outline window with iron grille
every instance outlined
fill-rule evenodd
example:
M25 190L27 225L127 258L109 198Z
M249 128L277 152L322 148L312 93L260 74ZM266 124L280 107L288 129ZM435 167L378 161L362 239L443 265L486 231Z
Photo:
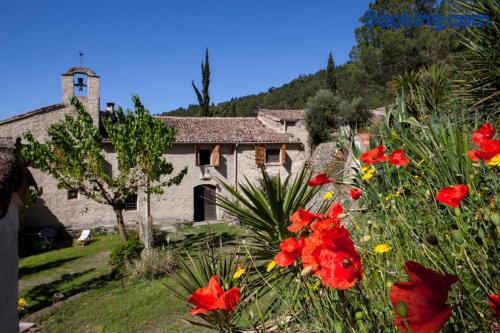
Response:
M125 201L124 208L127 211L133 211L137 210L137 195L135 194L130 194Z

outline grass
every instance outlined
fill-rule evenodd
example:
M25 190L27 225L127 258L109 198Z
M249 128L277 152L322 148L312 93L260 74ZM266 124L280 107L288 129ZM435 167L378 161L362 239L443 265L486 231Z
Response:
M30 318L41 326L44 332L169 332L208 332L183 321L182 318L189 318L189 307L173 295L165 285L175 286L173 280L168 277L151 281L124 281L111 279L108 258L112 247L120 241L118 234L94 237L92 242L85 246L65 248L39 254L21 259L19 271L20 281L20 296L27 299L30 313L51 305L54 293L63 293L65 299L73 295L81 295L67 300L60 306L50 308L40 314ZM229 227L225 224L220 224L195 228L182 226L176 233L168 233L165 238L166 246L182 252L187 249L191 251L206 246L207 242L222 239L226 242L234 241L243 229Z

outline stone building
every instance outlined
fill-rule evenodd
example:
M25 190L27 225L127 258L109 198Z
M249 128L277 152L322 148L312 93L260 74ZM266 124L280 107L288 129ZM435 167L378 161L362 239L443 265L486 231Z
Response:
M21 211L30 186L36 186L36 185L28 170L22 164L18 157L18 146L12 139L0 138L0 265L1 269L0 280L0 332L19 332L17 304L18 300L18 231L21 220Z
M174 174L187 166L188 173L180 185L169 188L162 196L152 196L151 211L156 224L167 225L185 221L221 219L224 213L210 201L210 189L224 194L216 179L235 184L246 178L254 182L260 175L259 165L264 164L270 173L285 176L296 172L302 168L308 156L307 135L304 122L304 110L268 110L260 109L255 117L202 118L190 117L157 117L179 130L172 148L165 152L165 157L174 164ZM28 130L39 140L45 140L48 126L75 111L70 104L71 97L76 96L92 116L97 127L102 116L114 112L114 103L107 103L106 110L100 111L99 78L91 69L75 66L62 75L62 102L48 106L0 121L0 136L19 137ZM73 229L101 226L114 226L115 217L111 208L96 203L77 193L58 189L56 181L49 176L37 170L31 170L36 181L43 189L43 195L26 213L24 227L58 226ZM124 215L125 223L130 224L144 218L146 205L143 192L128 199ZM118 172L116 157L112 146L103 141L105 157L112 172Z

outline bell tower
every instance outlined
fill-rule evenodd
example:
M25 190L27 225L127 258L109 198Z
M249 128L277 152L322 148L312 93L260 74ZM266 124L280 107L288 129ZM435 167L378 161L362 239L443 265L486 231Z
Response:
M100 99L100 79L95 72L88 68L84 67L72 67L65 73L61 75L62 89L62 102L67 106L71 105L71 99L74 95L83 104L87 112L91 115L94 120L94 123L97 127L99 123Z

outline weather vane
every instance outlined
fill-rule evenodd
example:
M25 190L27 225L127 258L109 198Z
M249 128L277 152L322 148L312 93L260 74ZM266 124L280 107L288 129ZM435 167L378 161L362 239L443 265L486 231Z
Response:
M83 59L84 53L83 51L79 51L80 59L80 67L83 67Z

